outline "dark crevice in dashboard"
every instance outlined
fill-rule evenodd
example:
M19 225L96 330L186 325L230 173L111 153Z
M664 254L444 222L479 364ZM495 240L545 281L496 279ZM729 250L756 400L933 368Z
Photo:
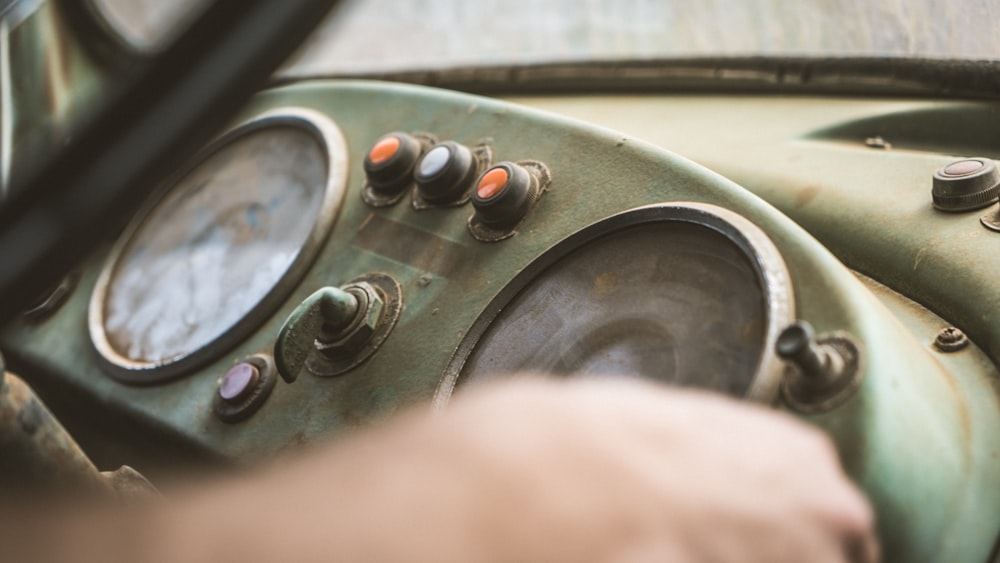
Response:
M794 94L817 94L939 97L965 99L997 99L1000 88L1000 62L921 59L853 57L820 59L807 57L737 57L536 63L525 65L504 65L397 71L326 76L289 74L281 75L277 83L288 83L305 78L354 78L383 80L416 84L487 95L523 95L545 93L572 93L731 92Z
M865 139L869 148L881 148L885 150L903 150L955 155L965 155L1000 156L996 142L996 133L1000 128L1000 112L996 107L979 104L950 104L930 107L917 110L913 109L882 114L849 121L814 131L800 138L811 140L841 142L857 147L859 139Z

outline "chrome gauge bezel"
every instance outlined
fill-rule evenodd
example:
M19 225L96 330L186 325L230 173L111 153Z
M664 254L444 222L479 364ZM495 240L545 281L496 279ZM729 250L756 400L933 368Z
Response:
M795 319L795 310L793 288L787 267L778 249L763 230L741 215L715 205L693 202L669 202L634 208L608 217L581 229L547 250L516 275L491 301L472 325L452 356L435 393L434 402L438 408L445 406L462 380L464 366L481 339L501 313L539 274L569 254L600 238L628 228L647 224L672 221L689 223L710 229L724 236L738 248L752 264L765 299L766 320L763 347L757 369L744 399L772 405L777 399L785 368L784 362L775 354L775 343L781 330Z
M346 141L337 125L326 115L311 109L286 107L265 112L239 124L217 138L202 150L192 163L170 178L133 219L114 245L104 264L89 303L88 324L91 342L98 353L107 374L120 381L132 384L152 384L179 377L215 359L222 353L247 337L278 308L311 267L330 233L346 192L348 172L348 157ZM280 279L244 317L216 338L191 353L160 362L135 361L122 355L111 346L105 328L105 303L112 278L128 245L160 203L188 173L193 171L222 148L250 133L269 128L283 126L295 127L310 133L321 146L326 162L326 181L321 205L310 233L296 257Z

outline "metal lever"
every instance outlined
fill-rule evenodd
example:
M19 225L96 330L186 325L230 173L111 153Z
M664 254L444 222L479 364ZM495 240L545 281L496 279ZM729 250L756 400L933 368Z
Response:
M288 383L294 382L311 352L316 349L315 340L320 335L340 332L350 327L359 314L361 303L356 294L336 287L323 287L312 294L291 313L279 332L274 349L274 360L279 374Z
M803 320L790 325L779 334L775 344L776 353L798 369L786 376L783 386L783 394L786 402L798 410L809 413L826 411L835 407L848 399L859 388L863 374L860 350L854 340L844 333L829 334L817 339L812 326Z
M776 342L776 351L780 357L795 364L799 369L802 375L817 387L825 387L839 379L844 367L843 358L833 349L817 342L814 331L811 325L804 321L799 321L787 327L780 334Z

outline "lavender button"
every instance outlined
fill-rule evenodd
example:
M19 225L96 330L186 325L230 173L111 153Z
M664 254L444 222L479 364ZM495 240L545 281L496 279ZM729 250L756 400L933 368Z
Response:
M251 364L243 362L231 368L223 377L218 390L220 397L227 402L234 402L244 398L254 387L259 377L259 372L257 368Z
M947 166L944 170L944 174L948 176L963 176L971 174L984 168L985 164L979 160L970 159L955 162Z

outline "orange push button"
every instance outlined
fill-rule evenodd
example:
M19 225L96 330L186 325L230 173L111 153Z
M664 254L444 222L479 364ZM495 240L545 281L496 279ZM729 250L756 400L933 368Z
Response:
M370 150L368 154L368 158L372 164L379 164L386 161L396 154L400 145L400 141L398 137L394 136L388 136L379 140Z
M501 167L497 167L490 170L482 176L477 186L477 194L478 198L485 200L489 199L501 192L508 182L509 175L506 169Z
M472 198L472 203L475 210L474 220L491 228L511 228L520 222L537 199L539 192L539 183L524 166L513 162L500 162L481 175L476 183L476 190Z
M406 133L397 131L388 133L380 137L371 147L365 155L364 168L368 182L366 189L370 189L376 196L384 198L396 198L412 183L411 174L415 165L423 153L423 145L417 138Z

